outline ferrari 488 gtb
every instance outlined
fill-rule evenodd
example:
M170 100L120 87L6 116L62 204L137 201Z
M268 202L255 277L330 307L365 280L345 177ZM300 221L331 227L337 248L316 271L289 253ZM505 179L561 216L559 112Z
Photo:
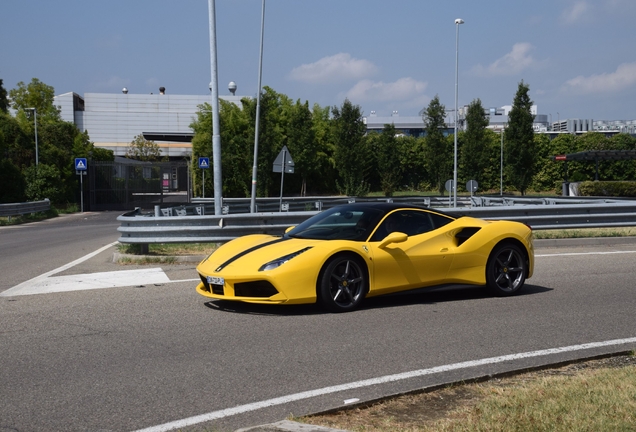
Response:
M222 245L197 266L201 280L196 291L209 298L268 304L294 304L318 302L331 311L339 312L354 310L367 297L426 287L465 284L486 286L494 295L505 296L517 293L532 274L534 261L531 229L522 223L507 221L487 221L470 217L456 217L433 209L389 203L359 203L335 207L317 214L278 237L267 235L247 235Z

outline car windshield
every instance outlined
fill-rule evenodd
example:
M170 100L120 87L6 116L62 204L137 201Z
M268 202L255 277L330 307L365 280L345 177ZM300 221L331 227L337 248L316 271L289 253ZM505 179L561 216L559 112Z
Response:
M376 208L361 206L338 206L317 214L288 232L287 236L294 238L326 240L346 240L363 241L367 240L370 234L384 214L382 210Z

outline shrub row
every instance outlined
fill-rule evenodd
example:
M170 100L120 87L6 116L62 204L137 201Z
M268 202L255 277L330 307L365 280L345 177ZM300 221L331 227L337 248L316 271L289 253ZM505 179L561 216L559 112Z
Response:
M636 182L620 181L586 181L580 183L579 188L580 194L583 196L600 196L623 197L636 197Z

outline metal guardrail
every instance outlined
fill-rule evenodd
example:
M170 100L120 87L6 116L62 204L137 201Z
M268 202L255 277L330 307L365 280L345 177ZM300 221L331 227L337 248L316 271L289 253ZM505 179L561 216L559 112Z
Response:
M379 201L390 202L407 202L428 207L433 206L442 206L448 203L448 198L432 197L398 197L386 198L330 197L319 196L321 197L286 197L282 200L278 198L256 198L256 213L287 211L318 211L327 209L337 205L355 202ZM250 198L223 198L222 214L239 214L250 213ZM196 206L194 210L200 215L205 214L214 214L214 206L213 199L207 198L194 198L190 201ZM178 211L183 212L184 209L173 208L172 215L177 215ZM465 205L469 204L469 197L462 197ZM170 212L166 209L160 209L165 213Z
M32 213L43 212L50 210L50 203L49 199L44 199L46 200L21 203L0 204L0 217L8 217L9 219L13 216L28 214Z
M286 228L300 223L319 212L315 210L309 211L267 212L217 215L197 215L194 205L184 209L180 216L163 216L163 209L156 209L155 214L142 214L140 209L121 215L116 219L122 223L118 230L121 234L119 241L123 243L140 244L147 250L147 245L153 243L186 243L225 242L244 235L257 233L275 235L282 235ZM459 207L450 209L451 213L460 216L469 216L491 220L512 220L522 222L537 230L579 228L636 226L636 201L604 200L597 199L589 202L570 204L571 200L563 200L568 203L540 204L495 205L487 207ZM442 211L448 209L439 207Z

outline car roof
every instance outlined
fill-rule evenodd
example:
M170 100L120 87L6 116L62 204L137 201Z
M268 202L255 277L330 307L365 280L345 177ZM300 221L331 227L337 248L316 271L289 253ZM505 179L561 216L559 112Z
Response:
M359 202L344 204L335 207L341 208L345 208L349 207L354 208L374 208L380 210L385 213L388 213L394 210L399 209L416 209L430 211L440 214L448 216L452 218L457 218L457 216L450 214L440 210L415 204L406 203L384 202L379 202L376 201L372 202Z

